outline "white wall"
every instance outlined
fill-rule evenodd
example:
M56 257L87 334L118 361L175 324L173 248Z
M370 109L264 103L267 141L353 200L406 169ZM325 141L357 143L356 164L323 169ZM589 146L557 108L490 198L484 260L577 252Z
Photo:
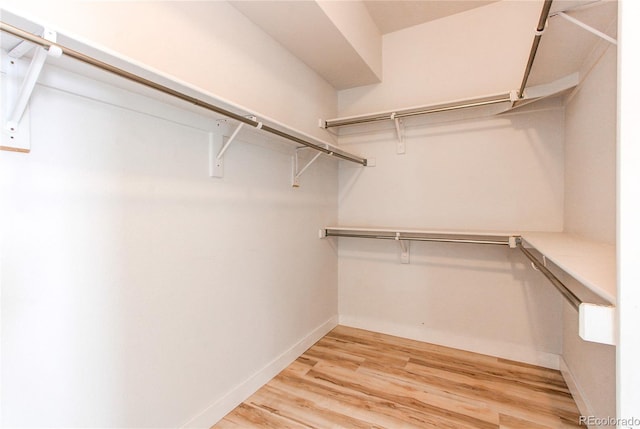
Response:
M563 106L553 101L537 107L538 111L482 119L489 112L456 113L405 120L406 155L396 155L396 132L391 124L342 128L339 143L349 149L376 159L376 166L359 171L345 164L340 170L339 220L341 225L394 227L412 229L527 231L532 230L562 231L563 225ZM561 345L561 299L537 272L533 272L518 251L488 246L432 243L411 243L411 265L400 264L397 244L367 240L339 239L339 307L341 323L558 368ZM542 2L500 2L383 36L383 84L339 92L340 116L344 116L509 91L519 86L541 8ZM505 51L521 57L504 61Z
M617 351L617 404L619 417L629 419L640 415L640 368L637 364L640 359L640 332L637 328L640 323L640 268L637 262L637 243L640 236L640 226L637 221L640 217L640 203L637 184L640 183L640 128L637 123L638 113L637 101L640 96L640 84L637 78L640 72L636 54L640 48L640 30L634 21L640 13L640 2L623 1L621 5L621 18L619 54L619 105L620 109L619 132L619 152L618 248L619 262L618 295L618 313L619 331Z
M615 245L616 227L616 121L617 109L616 88L617 78L616 47L611 45L597 64L586 77L566 107L565 144L565 231L578 234L590 239Z
M406 155L397 155L395 129L368 132L365 127L345 129L340 140L345 149L376 158L377 166L360 170L345 164L341 170L340 221L343 225L390 226L435 229L492 230L512 231L535 230L562 231L563 172L562 109L549 104L549 110L491 118L464 120L438 124L407 124L405 135Z
M354 1L346 2L319 0L317 4L331 20L356 51L370 68L379 81L382 80L382 59L381 52L382 38L378 29L375 23L369 14L367 9L363 3Z
M190 114L48 67L41 81L56 80L67 83L64 91L38 86L31 102L31 154L0 152L2 324L2 426L9 427L146 427L210 426L337 322L337 262L335 249L317 237L318 228L337 221L337 161L322 158L303 175L301 189L291 189L291 146L244 135L225 154L225 179L208 178L208 130L218 129L212 119ZM281 80L282 92L296 91L304 117L311 117L309 105L329 113L336 98L326 97L319 84L303 88L294 87L312 75L294 70L255 70L241 65L268 80ZM285 54L255 35L255 49L277 57ZM106 103L75 95L75 91L107 94ZM273 111L284 115L290 104L272 100ZM237 17L232 13L225 22L224 14L216 16L222 29ZM185 59L184 70L198 70L199 65ZM225 85L239 85L242 75ZM160 25L148 16L147 24ZM213 11L225 12L212 3Z
M551 104L548 110L483 119L463 120L439 124L416 124L406 130L407 154L397 156L393 130L371 132L361 128L341 136L341 144L349 150L362 151L376 158L376 166L360 170L343 165L340 170L339 220L341 225L398 227L407 229L482 230L562 230L563 167L562 108ZM339 310L342 323L553 367L558 365L557 355L561 352L561 302L559 296L529 265L517 250L489 246L433 243L411 243L411 265L399 264L399 247L395 243L344 238L339 241Z
M594 63L584 65L590 72L585 75L576 93L571 97L566 106L565 142L565 230L594 240L612 244L616 243L616 187L617 65L616 46L611 46L602 51L601 46L594 52L603 55ZM583 341L577 334L577 312L565 304L564 309L564 338L563 357L585 402L584 413L604 418L616 415L615 392L615 347Z

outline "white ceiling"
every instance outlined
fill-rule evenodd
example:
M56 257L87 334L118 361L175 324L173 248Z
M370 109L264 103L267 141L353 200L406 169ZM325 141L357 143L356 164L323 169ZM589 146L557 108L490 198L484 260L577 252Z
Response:
M365 59L347 36L325 12L317 0L230 0L230 4L319 74L335 88L339 90L376 83L380 82L380 71L371 67L370 61ZM492 3L499 0L363 0L362 14L376 27L380 36L384 34L463 12Z
M364 3L371 17L377 26L381 34L385 34L462 12L489 4L498 0L378 0L365 0Z
M340 30L325 13L316 1L303 1L289 0L281 1L249 0L235 1L231 0L230 4L320 75L336 89L343 89L380 82L377 75L362 58Z

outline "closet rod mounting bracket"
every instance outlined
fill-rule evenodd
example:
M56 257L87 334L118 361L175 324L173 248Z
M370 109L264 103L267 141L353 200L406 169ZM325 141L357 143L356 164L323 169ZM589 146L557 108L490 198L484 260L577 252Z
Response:
M396 131L397 139L396 154L406 154L406 148L404 140L404 124L402 119L397 116L396 112L392 112L389 118L394 121Z
M20 126L24 118L28 121L27 109L32 95L45 62L48 56L58 57L62 55L62 51L57 45L52 45L47 49L23 41L14 47L9 53L5 69L7 73L3 90L3 111L8 112L7 116L3 118L3 132L6 137L7 145L1 145L0 149L18 152L29 153L31 149L29 140L28 125ZM25 69L19 59L23 56L33 48L36 48L25 73L21 72ZM51 42L55 42L57 37L56 32L45 28L42 37Z
M47 57L47 56L60 57L62 53L61 49L54 45L47 49L41 47L37 47L31 61L12 108L6 122L5 127L9 132L17 132L20 121L25 111ZM46 28L42 37L55 43L57 37L57 33ZM18 51L26 53L23 48Z
M302 168L299 168L299 151L308 148L306 147L301 147L296 149L294 156L292 158L292 187L296 188L300 187L299 180L301 176L320 156L323 152L319 152L312 157ZM327 147L328 150L328 144Z
M401 251L400 259L402 264L409 264L410 262L410 242L407 240L402 240L402 239L399 232L397 232L396 235L395 240L399 243Z

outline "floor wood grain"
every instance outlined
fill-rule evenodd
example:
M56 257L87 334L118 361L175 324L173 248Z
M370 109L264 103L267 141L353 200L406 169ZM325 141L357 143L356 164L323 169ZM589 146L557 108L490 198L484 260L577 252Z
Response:
M236 428L371 428L534 429L578 428L579 412L559 371L488 356L342 326L338 326L309 349L292 364L213 427L217 429Z

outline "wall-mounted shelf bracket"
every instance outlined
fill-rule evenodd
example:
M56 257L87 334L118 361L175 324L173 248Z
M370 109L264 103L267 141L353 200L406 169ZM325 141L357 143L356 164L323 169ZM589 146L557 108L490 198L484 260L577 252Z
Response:
M292 160L293 167L292 168L292 187L296 188L300 187L299 180L301 176L320 156L323 152L319 152L313 156L311 160L306 163L302 168L299 168L299 151L307 147L296 148L296 150Z
M21 83L18 76L20 67L17 60L32 49L34 45L27 42L22 42L11 50L6 66L7 72L7 87L4 95L6 111L8 115L4 120L3 128L6 136L7 143L2 145L2 149L23 152L30 152L30 143L27 135L19 132L20 124L28 105L36 83L48 56L58 57L62 55L61 49L54 45L46 49L42 47L36 47L33 56ZM43 38L52 42L56 42L56 33L45 28Z
M400 233L396 233L396 235L395 240L399 243L401 251L401 263L405 264L409 264L410 262L410 242L406 240L402 240L400 236Z
M406 148L404 140L404 126L402 118L396 117L395 111L390 117L394 122L396 130L397 138L397 154L406 154Z
M520 100L521 100L519 96L518 90L516 89L517 90L512 90L509 92L509 96L511 103L511 108L513 108L516 102Z
M210 177L223 177L224 155L236 138L244 125L241 121L229 137L222 137L222 142L216 142L216 138L210 132ZM262 128L262 123L258 121L257 129ZM248 116L249 119L255 121L255 116ZM221 148L216 152L217 147Z
M240 122L233 132L230 137L226 137L221 134L215 134L212 132L209 133L209 173L210 177L215 177L222 178L224 174L224 155L237 136L244 124Z
M546 268L547 266L547 260L546 255L542 255L542 266ZM530 263L533 270L536 271L541 272L541 271L536 264L537 263L532 262Z
M572 23L584 29L614 45L617 45L617 40L598 30L569 15L563 12L558 12L553 16L559 16Z
M233 142L237 136L244 124L245 123L239 123L238 125L231 135L226 141L218 153L216 157L216 160L221 161L223 158L225 153Z

